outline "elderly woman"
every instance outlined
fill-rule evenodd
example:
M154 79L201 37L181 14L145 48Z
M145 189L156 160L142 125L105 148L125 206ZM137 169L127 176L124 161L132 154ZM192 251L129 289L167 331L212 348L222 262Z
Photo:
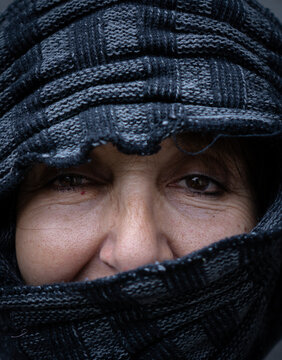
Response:
M282 335L282 274L281 167L281 101L282 27L276 18L254 0L160 0L140 1L94 0L16 0L0 18L0 191L2 214L0 241L0 359L60 360L203 359L215 360L262 359Z

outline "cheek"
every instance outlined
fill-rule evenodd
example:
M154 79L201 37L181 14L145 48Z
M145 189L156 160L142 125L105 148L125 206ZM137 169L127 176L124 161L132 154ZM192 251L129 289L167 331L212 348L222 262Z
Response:
M100 211L89 211L89 208L94 205L89 202L75 206L67 206L49 205L45 207L26 209L19 214L17 222L16 237L16 252L19 268L26 283L36 285L44 283L50 283L66 281L70 281L87 261L97 252L101 235L101 226Z
M38 207L33 202L31 206L27 205L18 215L16 237L16 251L19 268L26 283L34 285L72 281L87 264L95 258L95 263L99 267L97 256L101 245L111 229L111 224L116 222L119 210L113 210L113 201L105 200L98 202L90 200L74 205L67 205L49 204ZM175 256L180 257L185 255L226 237L250 231L255 224L254 210L251 202L240 199L231 199L227 201L213 203L199 199L179 200L180 198L173 197L169 199L154 201L154 211L155 217L151 217L157 232L162 232L168 240L170 248ZM107 274L102 273L100 277Z
M167 209L166 214L168 214L164 223L164 230L171 241L172 250L176 256L181 257L211 244L222 239L251 231L256 224L255 214L255 210L252 202L248 200L236 199L232 199L232 201L226 201L219 205L214 206L210 203L189 201L189 204L180 204L178 201L178 205Z

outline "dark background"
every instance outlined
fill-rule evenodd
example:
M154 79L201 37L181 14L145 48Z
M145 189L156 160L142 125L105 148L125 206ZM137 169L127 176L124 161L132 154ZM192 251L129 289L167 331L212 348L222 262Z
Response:
M277 17L282 21L282 0L259 0L260 3L272 10ZM273 350L265 360L282 360L282 340ZM0 12L6 8L12 1L13 0L0 0Z

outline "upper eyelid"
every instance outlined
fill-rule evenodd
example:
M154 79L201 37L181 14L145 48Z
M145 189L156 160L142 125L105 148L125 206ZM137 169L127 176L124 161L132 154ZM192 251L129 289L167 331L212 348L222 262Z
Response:
M161 174L156 181L161 185L169 184L174 183L193 175L203 176L213 181L217 184L222 187L226 187L228 184L228 180L225 171L219 170L217 166L215 167L208 166L202 162L190 166L188 162L188 166L184 164L176 169L167 172L163 179ZM40 185L44 186L48 183L54 181L60 177L69 175L74 176L80 176L91 181L105 184L109 182L114 180L114 176L108 177L96 172L92 169L91 173L88 168L74 167L63 169L51 169L51 171L45 171L43 176L41 178Z
M54 177L62 175L66 175L81 176L93 181L104 182L108 181L111 178L109 177L98 170L94 169L94 170L87 167L81 169L81 167L77 167L79 168L60 169Z
M223 186L223 185L222 181L212 176L204 174L200 172L192 172L190 173L185 175L180 177L181 178L170 180L173 182L178 182L194 176L197 176L202 177L211 181L212 182L213 182L219 186ZM55 180L65 176L75 177L76 176L91 181L98 181L97 177L93 177L85 175L85 174L73 172L62 172L55 175L48 181L55 181Z
M96 180L97 182L97 179L93 178L91 178L88 176L82 174L76 173L63 173L59 174L55 176L48 181L50 184L50 182L54 182L59 179L67 176L72 177L77 177L88 180L88 181L92 181Z
M54 184L56 180L57 180L62 176L77 176L81 178L86 181L80 185L69 185L69 187L74 187L80 188L78 187L94 186L99 187L107 185L107 181L105 179L98 177L92 176L88 176L83 174L75 173L65 173L58 175L52 179L49 180L46 184L46 185L50 185ZM65 187L62 185L54 185L62 188ZM67 184L66 187L68 186Z
M67 172L65 173L60 173L53 177L56 178L57 178L65 176L69 176L85 178L90 178L90 177L79 173Z

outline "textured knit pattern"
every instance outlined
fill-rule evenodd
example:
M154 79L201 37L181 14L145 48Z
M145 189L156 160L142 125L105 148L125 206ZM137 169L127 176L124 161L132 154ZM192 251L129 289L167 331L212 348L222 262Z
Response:
M0 360L261 360L282 336L282 249L281 190L263 218L251 233L223 240L181 259L148 266L112 277L89 282L38 286L25 286L17 270L14 245L15 227L15 190L26 170L36 162L44 162L50 165L67 166L84 162L91 148L112 141L124 153L145 155L157 152L161 141L166 137L185 131L202 132L225 136L262 136L269 139L268 146L278 144L275 155L281 163L281 117L282 27L273 15L254 0L37 0L17 0L0 16L0 194L2 215L0 222Z
M268 236L267 240L259 235L243 236L227 241L223 241L180 260L149 266L110 278L87 283L29 287L8 287L0 289L0 311L2 318L1 335L2 343L6 344L9 357L2 356L1 360L12 359L42 359L47 360L62 359L129 360L136 359L173 360L190 360L209 359L218 360L263 359L265 354L282 333L281 324L282 320L281 261L282 242L281 233Z
M281 112L282 34L281 25L270 13L254 1L230 0L163 0L121 1L113 0L29 1L17 0L0 18L0 187L1 193L17 183L25 167L33 161L62 166L81 162L91 148L107 141L113 141L124 153L151 154L157 151L161 140L176 132L185 130L219 132L226 134L273 134L281 130Z

